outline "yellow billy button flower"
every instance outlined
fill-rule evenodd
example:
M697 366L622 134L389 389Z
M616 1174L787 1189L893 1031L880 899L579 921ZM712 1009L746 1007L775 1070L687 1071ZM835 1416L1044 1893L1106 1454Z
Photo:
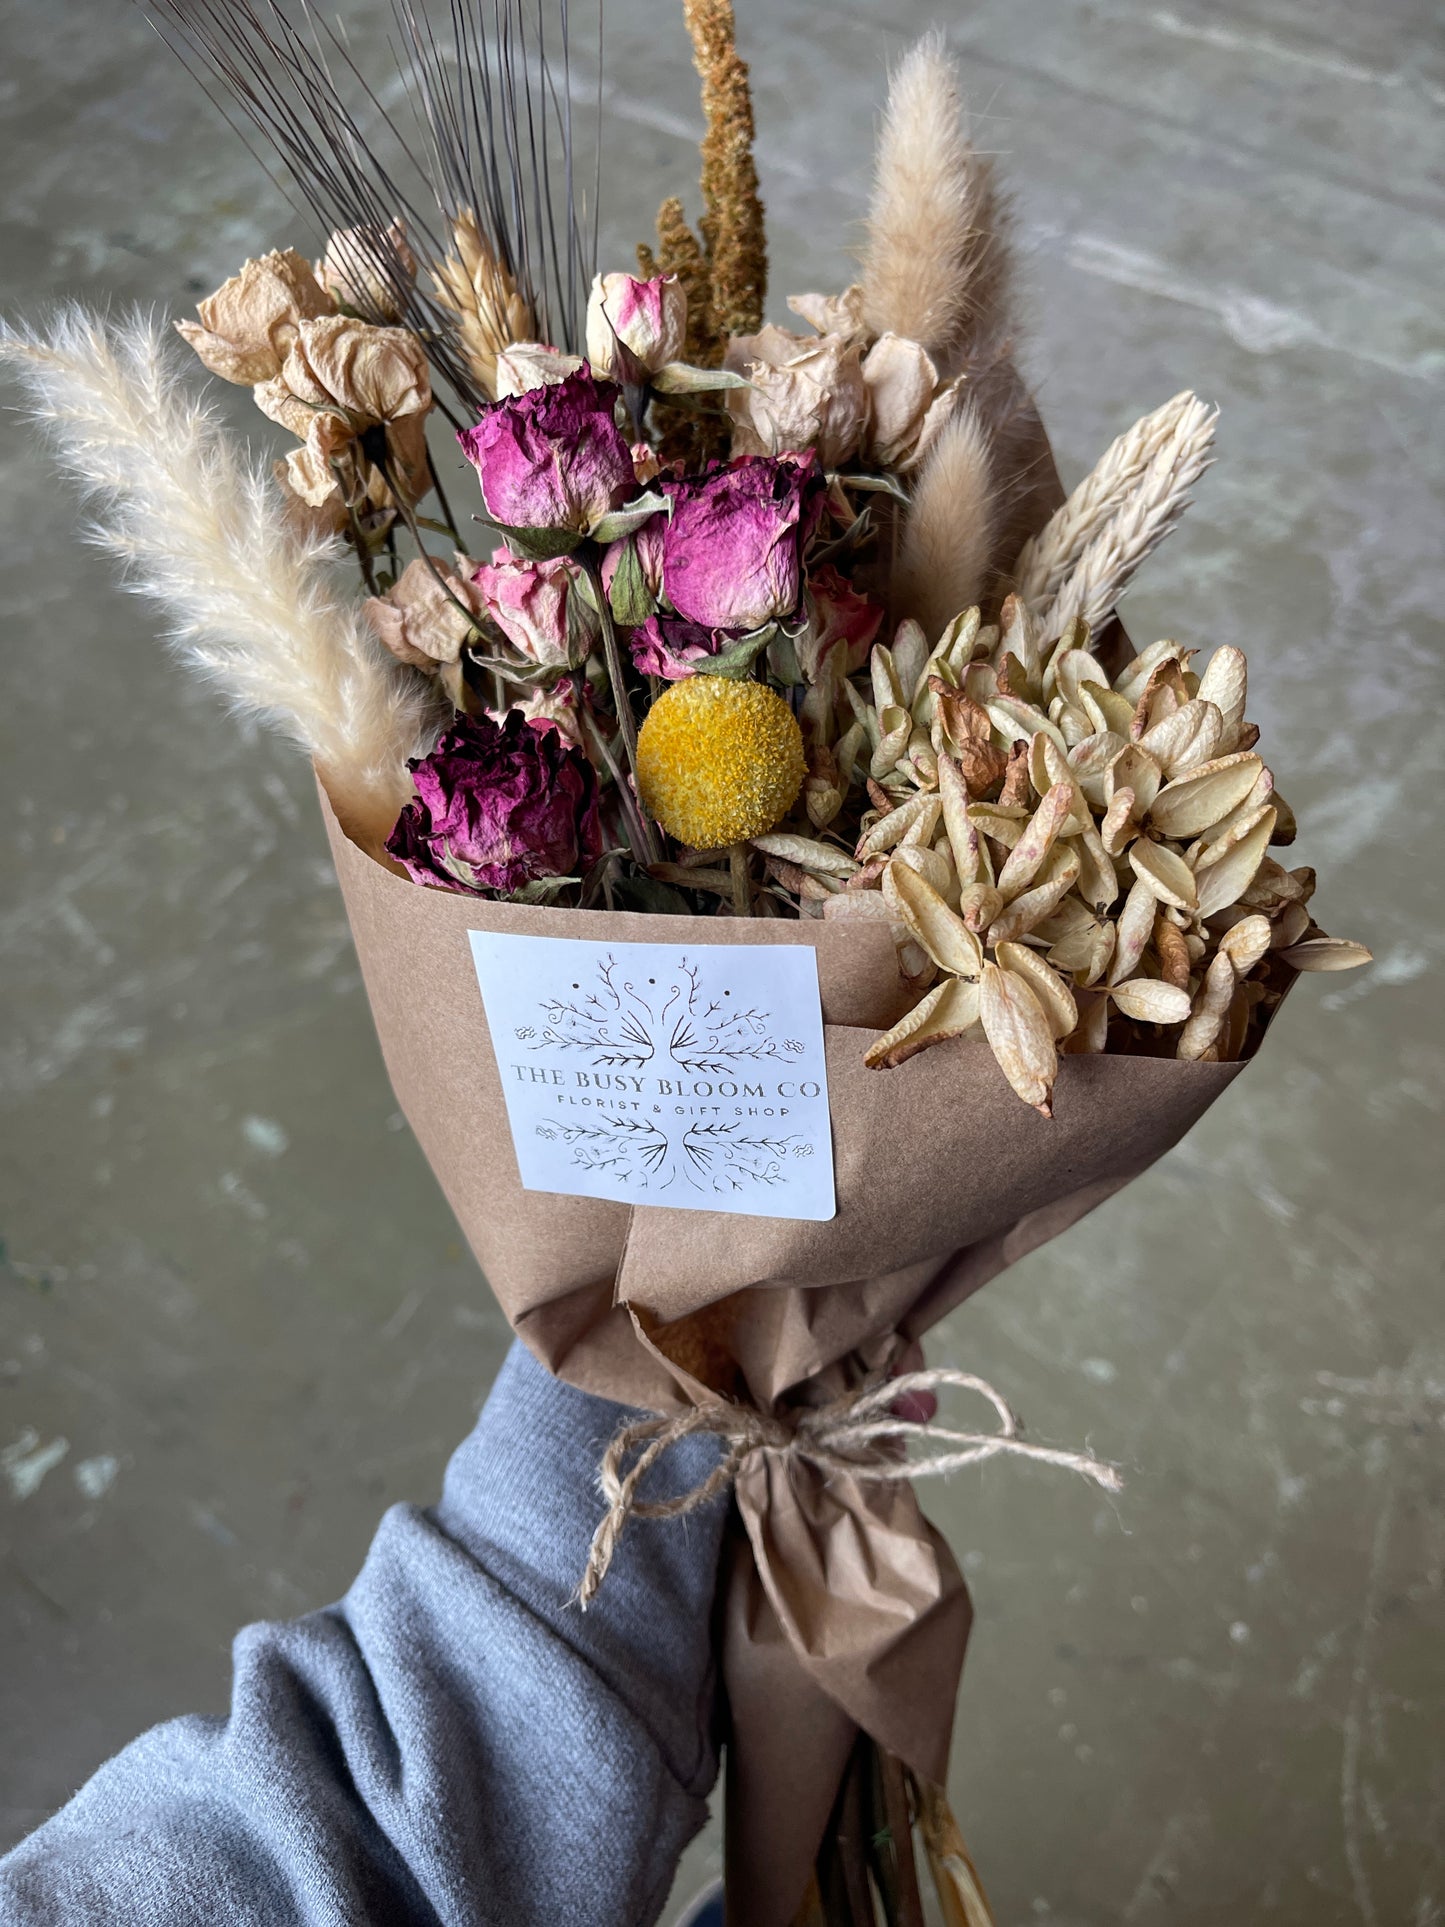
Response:
M697 849L722 848L768 831L787 813L799 794L807 770L800 727L785 701L760 682L696 675L673 685L659 697L642 725L638 741L637 776L644 805L672 836Z

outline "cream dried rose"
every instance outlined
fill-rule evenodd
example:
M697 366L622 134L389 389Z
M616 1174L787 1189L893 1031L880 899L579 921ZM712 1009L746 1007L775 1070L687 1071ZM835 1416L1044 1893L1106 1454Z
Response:
M429 670L458 661L462 647L475 624L467 614L471 609L479 620L483 612L482 599L469 580L439 564L435 568L419 557L411 562L384 596L369 598L365 605L374 629L389 651L404 664ZM458 566L469 574L472 566L468 558L457 557Z
M401 318L405 296L415 281L418 265L408 242L404 223L394 219L384 231L371 224L333 231L321 262L317 264L316 279L339 305L393 323Z
M199 324L180 320L174 326L210 371L228 381L252 386L277 377L304 321L332 314L335 304L316 279L308 263L294 249L272 251L257 259L247 260L239 273L198 304Z
M745 375L751 386L727 390L727 404L733 423L733 454L775 455L783 452L816 449L824 467L836 467L857 451L866 425L868 402L858 345L837 334L804 338L768 323L757 335L732 338L723 363L729 371Z
M869 423L864 445L870 461L883 468L905 470L916 465L960 401L959 381L940 382L937 366L920 344L891 332L880 335L863 359L861 372L869 395Z
M813 327L819 335L836 335L865 347L871 338L871 332L864 315L864 291L861 284L854 284L838 295L826 295L819 293L804 293L788 297L788 307Z
M567 354L547 344L517 341L509 344L497 354L495 364L495 391L497 400L510 399L544 386L558 384L584 366L583 358Z
M686 292L675 274L642 280L622 272L595 275L586 313L586 348L594 373L624 382L639 382L681 356L687 331L688 305Z
M431 404L429 370L421 340L405 329L380 327L345 316L333 315L302 322L279 375L256 386L255 399L262 412L298 436L305 446L288 457L288 476L298 495L319 507L335 488L352 503L365 496L380 507L391 498L384 478L372 474L374 452L357 447L366 431L385 425L385 462L410 500L424 492L426 480L425 418Z

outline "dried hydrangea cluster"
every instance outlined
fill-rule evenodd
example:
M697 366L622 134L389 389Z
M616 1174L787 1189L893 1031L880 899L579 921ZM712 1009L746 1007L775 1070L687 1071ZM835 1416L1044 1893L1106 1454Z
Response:
M1059 1052L1120 1050L1216 1061L1240 1058L1296 970L1344 969L1368 960L1362 946L1324 936L1310 917L1314 872L1280 866L1268 849L1294 841L1294 819L1255 747L1259 731L1245 720L1247 673L1243 654L1225 645L1196 674L1191 651L1170 640L1153 644L1111 680L1093 653L1081 618L1049 641L1018 596L1004 602L1000 623L984 626L977 607L957 618L931 650L917 624L902 624L891 647L873 648L871 701L846 685L846 726L831 756L836 781L810 808L816 826L828 826L860 771L871 799L853 851L802 834L770 834L757 840L773 872L797 890L803 915L887 920L922 1000L867 1053L870 1066L892 1069L919 1051L979 1027L1017 1094L1047 1116Z
M278 472L295 512L345 535L362 563L372 629L405 676L432 684L437 747L406 759L416 794L384 838L387 854L419 884L524 901L737 916L876 919L889 925L917 1004L867 1057L881 1069L977 1028L1021 1098L1048 1115L1059 1052L1131 1051L1219 1061L1247 1054L1295 969L1348 968L1367 953L1323 937L1309 917L1313 875L1271 857L1295 832L1244 717L1245 659L1224 646L1199 670L1191 649L1162 641L1132 660L1113 616L1132 574L1176 524L1213 449L1214 412L1185 392L1137 422L1061 506L1036 500L1048 448L1014 365L1007 248L990 164L970 144L942 43L925 40L897 70L883 127L861 282L838 293L791 296L797 329L763 323L765 255L747 86L727 0L684 0L707 109L700 235L669 200L640 274L597 272L576 341L535 340L547 308L497 234L468 206L452 216L440 259L417 258L399 219L334 232L316 270L290 251L245 264L180 331L216 374L253 385L258 406L299 441ZM436 372L466 411L447 409L476 480L471 520L491 527L483 554L469 555L425 444Z

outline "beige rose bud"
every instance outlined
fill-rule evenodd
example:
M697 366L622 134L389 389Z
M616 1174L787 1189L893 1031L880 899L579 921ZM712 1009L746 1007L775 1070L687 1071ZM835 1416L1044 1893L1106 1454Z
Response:
M956 405L960 389L956 381L940 385L936 363L918 343L889 331L878 338L862 362L862 374L869 393L870 417L866 445L870 459L881 467L902 470L915 466Z
M733 454L771 454L815 448L824 467L836 467L857 451L866 424L868 403L858 346L837 335L803 338L769 324L754 336L732 338L723 364L731 371L746 375L751 387L726 390L728 408L734 422Z
M247 261L240 272L197 305L201 323L176 322L176 328L209 370L227 381L253 386L278 376L302 321L331 314L335 302L318 284L307 261L290 248Z
M316 273L317 280L339 305L360 312L363 316L393 322L399 320L404 310L405 298L416 278L417 262L407 240L404 223L396 219L383 231L371 224L333 231Z
M517 396L547 385L555 385L585 365L582 358L566 354L548 344L514 341L497 353L495 364L496 399L500 400Z
M438 562L435 570L421 557L411 561L385 596L368 598L365 606L375 631L391 653L404 664L429 670L457 662L468 635L476 625L466 611L481 615L480 601L470 582ZM457 557L458 568L471 569L467 558Z
M850 342L866 345L871 332L864 317L864 291L861 284L853 284L840 295L806 293L788 297L788 307L807 322L821 335L837 335Z
M586 317L586 351L594 374L628 382L638 382L681 356L687 330L688 308L686 293L675 274L644 280L619 272L594 276Z

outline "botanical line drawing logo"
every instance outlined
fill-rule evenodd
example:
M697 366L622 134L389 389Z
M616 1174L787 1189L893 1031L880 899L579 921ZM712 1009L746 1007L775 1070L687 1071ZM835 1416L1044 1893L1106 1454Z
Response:
M611 953L598 960L593 977L539 999L540 1023L517 1026L514 1035L530 1052L565 1055L595 1078L597 1090L616 1084L641 1094L646 1073L660 1095L726 1099L703 1107L662 1104L599 1105L585 1120L551 1120L535 1125L538 1137L568 1146L573 1164L640 1193L692 1192L718 1195L787 1184L789 1162L813 1157L813 1143L796 1133L774 1130L760 1120L776 1107L731 1100L762 1095L762 1086L745 1080L761 1066L797 1066L807 1048L799 1038L773 1036L767 1010L734 1004L731 990L711 991L701 968L682 954L669 972L632 973Z

